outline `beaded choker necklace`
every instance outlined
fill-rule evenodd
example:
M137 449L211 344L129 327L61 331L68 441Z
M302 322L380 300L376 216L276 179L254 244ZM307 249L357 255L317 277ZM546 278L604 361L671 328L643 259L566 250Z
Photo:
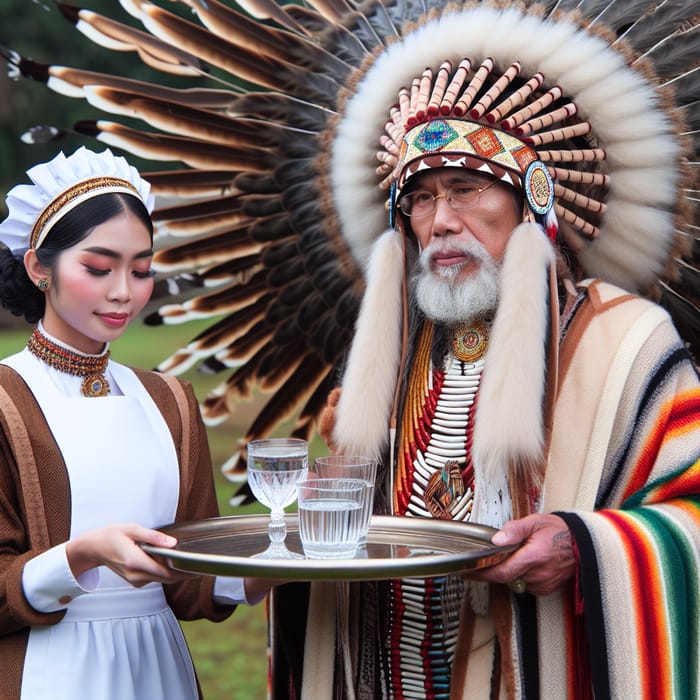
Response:
M67 374L84 378L81 387L81 395L88 397L96 397L107 396L110 391L109 383L104 374L109 360L110 352L108 351L98 356L90 355L85 355L57 344L42 334L37 326L33 332L27 344L28 351L52 368Z

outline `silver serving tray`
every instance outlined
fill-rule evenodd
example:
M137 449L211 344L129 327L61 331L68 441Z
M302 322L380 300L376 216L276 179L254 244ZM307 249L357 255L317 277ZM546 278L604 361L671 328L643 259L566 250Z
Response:
M307 559L260 559L253 556L267 548L269 515L247 515L214 518L166 526L159 529L179 539L177 545L172 549L142 544L144 550L177 570L202 574L281 579L292 581L333 580L380 580L398 578L425 577L484 568L498 563L516 549L517 545L497 547L490 542L496 530L483 525L432 519L373 515L366 544L353 559L333 560ZM286 545L293 552L302 553L297 514L286 514L287 529Z

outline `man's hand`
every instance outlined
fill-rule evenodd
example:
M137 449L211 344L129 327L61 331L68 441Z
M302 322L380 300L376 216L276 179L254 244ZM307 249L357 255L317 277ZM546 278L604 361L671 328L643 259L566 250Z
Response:
M526 585L527 591L535 595L549 595L575 575L576 563L571 534L564 520L558 516L550 514L533 514L521 519L508 521L492 538L493 545L502 546L523 542L522 546L504 561L495 566L469 574L469 578L496 583L510 584L517 579L522 579Z

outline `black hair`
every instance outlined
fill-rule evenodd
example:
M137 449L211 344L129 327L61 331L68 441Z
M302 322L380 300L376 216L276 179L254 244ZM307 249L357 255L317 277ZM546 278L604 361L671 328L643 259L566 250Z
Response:
M62 217L51 230L45 240L36 251L37 258L43 267L53 271L61 253L77 244L84 239L98 226L127 211L131 212L146 226L152 242L153 238L153 223L145 206L139 198L127 194L108 192L87 199ZM30 323L35 323L43 317L45 309L45 294L38 289L30 279L24 265L23 255L14 255L6 248L0 250L0 303L15 316L23 316Z

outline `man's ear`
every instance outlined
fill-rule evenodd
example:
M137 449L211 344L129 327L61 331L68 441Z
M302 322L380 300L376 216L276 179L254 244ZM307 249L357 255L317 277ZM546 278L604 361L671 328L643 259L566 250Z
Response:
M51 281L51 274L50 270L45 269L38 259L35 249L29 249L24 256L24 262L25 268L30 279L36 286L41 279Z

